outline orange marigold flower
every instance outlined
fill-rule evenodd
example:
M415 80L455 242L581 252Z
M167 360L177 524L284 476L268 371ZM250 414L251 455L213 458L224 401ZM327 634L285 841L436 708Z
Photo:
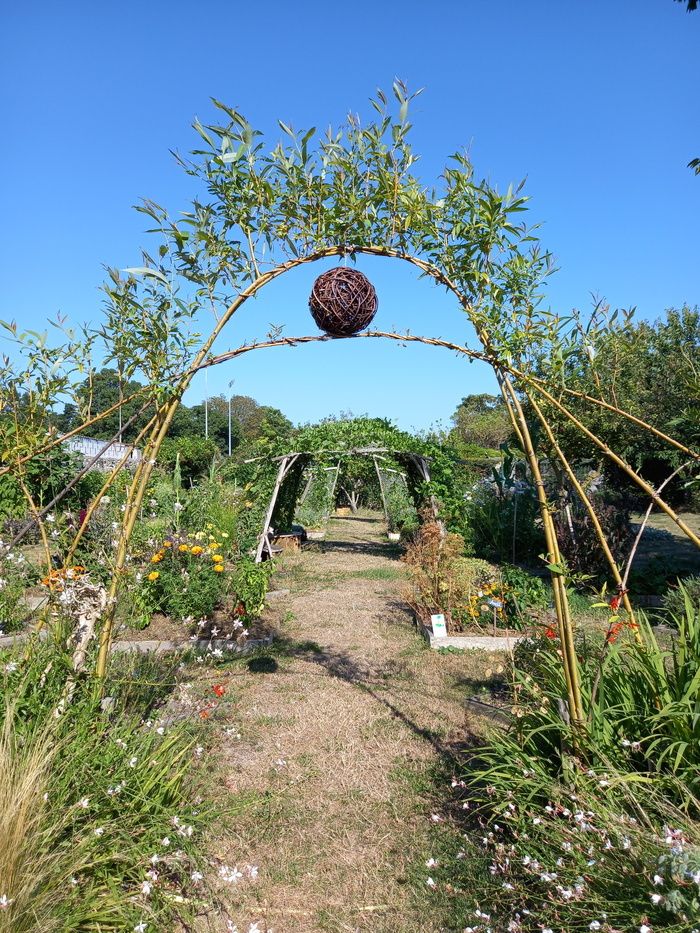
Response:
M212 554L211 558L213 562L218 563L223 562L224 559L222 555L218 554Z
M172 542L168 540L167 540L163 542L163 548L171 548L172 546Z
M189 545L183 543L178 546L178 550L181 552L188 552L190 549Z
M224 568L222 564L215 564L213 568L215 572L223 572Z
M196 556L202 554L204 549L201 545L194 545L191 549L191 553Z
M162 561L164 556L163 552L158 552L152 556L150 560L151 563L157 563Z
M202 719L208 719L210 714L208 709L202 709L199 713L199 717Z
M160 575L161 574L157 571L152 571L147 575L147 579L150 581L154 581L158 579Z

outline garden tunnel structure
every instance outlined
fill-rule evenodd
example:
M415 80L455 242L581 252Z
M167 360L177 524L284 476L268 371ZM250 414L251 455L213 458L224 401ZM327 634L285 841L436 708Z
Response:
M256 548L255 559L257 563L273 554L272 536L280 531L290 530L296 504L302 501L314 478L313 467L308 472L308 479L305 489L299 494L301 481L304 471L320 458L338 460L337 466L321 468L335 471L329 498L329 504L333 498L340 460L347 458L362 457L372 458L378 476L380 491L385 513L388 518L389 508L386 484L382 480L382 470L377 460L388 454L394 459L401 462L413 473L412 482L407 486L412 492L416 506L420 505L417 489L420 483L431 483L429 459L421 453L391 449L384 447L364 447L345 450L324 450L290 453L273 458L274 464L279 464L274 484ZM434 495L428 494L429 507L437 521L439 515L438 505ZM285 501L284 492L285 488L289 493Z

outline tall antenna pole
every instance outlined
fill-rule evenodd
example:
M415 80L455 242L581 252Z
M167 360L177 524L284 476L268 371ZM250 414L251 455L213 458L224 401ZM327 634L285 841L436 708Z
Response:
M205 369L205 438L208 439L208 374Z
M231 398L229 395L228 406L228 454L230 458L232 451L232 444L231 405Z

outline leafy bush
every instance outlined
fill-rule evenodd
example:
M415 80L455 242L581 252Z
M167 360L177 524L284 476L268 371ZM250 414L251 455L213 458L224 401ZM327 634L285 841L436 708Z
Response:
M401 532L404 526L414 524L417 517L417 513L404 479L397 476L388 485L386 492L386 507L388 528L390 532Z
M674 624L677 619L687 615L691 609L686 605L686 601L690 600L691 608L696 612L700 612L700 575L694 575L684 578L682 582L669 590L662 599L662 609L667 620Z
M544 540L539 514L539 506L534 486L530 482L525 464L506 449L501 464L492 469L491 477L476 484L469 495L469 519L471 524L475 551L496 562L534 561L543 549Z
M549 586L543 579L516 566L505 564L499 568L501 579L503 584L507 616L512 619L524 619L530 610L542 609L548 607L551 601L551 590Z
M594 527L588 512L576 494L565 487L564 498L560 497L560 508L554 514L554 521L561 550L571 571L577 574L585 574L597 579L607 578L609 571ZM582 482L614 557L620 564L627 554L632 538L628 497L619 494L603 483L599 474L594 474Z
M403 558L409 569L410 588L404 593L407 601L422 619L427 619L432 613L445 613L449 631L459 631L468 625L478 623L479 612L474 603L484 597L484 590L494 582L496 575L493 567L484 561L463 556L464 542L460 535L444 534L438 523L425 514L425 520L409 545Z
M242 558L237 562L232 575L231 585L236 603L244 609L240 614L245 618L252 618L258 616L264 608L270 577L274 569L272 561L257 563L249 558Z
M172 469L179 457L182 480L185 485L205 475L213 459L217 453L217 445L213 440L204 438L200 436L194 435L174 438L165 438L159 453L159 462L166 469Z

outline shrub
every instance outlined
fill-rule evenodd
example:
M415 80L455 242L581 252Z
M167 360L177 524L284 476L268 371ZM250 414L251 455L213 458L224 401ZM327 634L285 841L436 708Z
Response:
M577 574L585 574L597 579L607 578L609 571L594 527L588 512L579 498L572 491L568 491L558 511L554 513L554 520L562 553L571 571ZM632 538L629 504L625 498L603 484L597 473L583 483L593 508L615 559L620 563L627 555Z
M472 527L474 551L496 562L534 561L543 549L543 535L539 513L539 506L534 486L530 483L524 463L514 460L513 455L506 451L501 465L493 469L491 477L476 484L469 495L469 519Z
M401 532L404 526L414 523L417 516L416 510L403 477L397 476L388 483L388 488L386 492L386 508L388 528L390 532Z
M692 608L696 612L700 612L700 575L694 575L684 578L682 582L671 588L662 599L662 608L668 621L675 625L677 619L686 615ZM690 608L686 605L686 601L690 601Z
M473 600L478 600L486 587L495 582L495 572L493 567L484 561L463 556L464 543L461 536L444 532L435 520L426 515L425 520L407 549L403 559L409 567L410 588L404 593L407 600L421 618L426 619L431 613L445 613L450 631L459 631L468 625L478 621L478 612L472 612Z

